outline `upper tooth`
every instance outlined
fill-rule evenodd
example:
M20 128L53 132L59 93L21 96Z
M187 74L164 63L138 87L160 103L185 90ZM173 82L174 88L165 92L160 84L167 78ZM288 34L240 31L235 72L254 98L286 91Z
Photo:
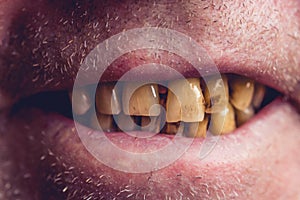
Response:
M119 98L118 90L115 88L113 83L103 83L98 86L96 96L96 105L98 112L102 113L103 114L113 115L114 114L119 114L121 111L121 106Z
M158 116L160 113L159 99L158 88L157 84L147 84L140 87L140 83L129 82L125 84L123 91L123 96L122 100L123 106L123 110L126 115L147 116Z
M82 88L78 89L74 89L71 93L70 91L69 95L72 102L72 104L73 112L78 115L82 115L86 113L89 109L91 106L91 99L87 91Z
M200 85L200 80L196 78L189 78L191 79L186 79L171 81L168 85L169 89L166 106L166 122L176 122L180 121L189 122L198 122L204 120L204 113L205 109L204 100Z
M240 111L242 110L236 110L236 117L237 125L239 126L243 124L249 120L253 115L254 117L255 112L252 106L250 106L244 110Z
M211 77L207 80L206 81L206 88L204 93L205 99L205 101L208 105L207 109L206 107L206 112L209 113L213 113L218 112L224 109L224 108L227 104L229 100L229 96L228 81L227 77L224 74L220 77L215 77L217 76Z
M228 103L226 107L223 111L217 113L213 113L211 116L211 125L209 129L213 134L224 134L232 132L236 127L235 119L235 115L234 110L230 103Z
M207 128L208 124L208 117L205 117L203 121L202 122L198 122L186 123L184 124L188 127L184 129L188 129L185 134L185 136L190 137L206 137Z
M255 84L254 96L253 97L252 104L254 107L254 108L258 109L261 105L263 101L265 94L266 90L265 86L264 86L260 84Z
M251 103L254 91L254 84L253 80L252 80L242 77L237 76L233 76L233 77L229 82L230 87L231 91L230 100L231 104L237 109L242 110L246 109Z

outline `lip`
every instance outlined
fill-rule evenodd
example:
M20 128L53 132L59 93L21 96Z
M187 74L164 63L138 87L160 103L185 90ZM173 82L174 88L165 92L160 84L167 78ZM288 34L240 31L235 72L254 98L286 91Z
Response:
M259 198L251 195L251 191L267 191L267 197L272 198L278 196L280 191L287 186L277 183L275 188L269 188L268 183L275 175L277 170L287 167L288 163L279 163L275 161L285 156L285 160L291 159L288 153L284 154L280 146L290 140L281 138L281 134L288 132L290 138L297 134L300 130L298 125L300 118L291 105L281 99L277 99L265 108L250 121L230 135L222 136L212 152L203 159L199 159L199 148L204 139L196 139L189 149L177 160L166 167L157 171L136 174L120 172L104 165L93 157L81 143L76 131L73 121L56 114L47 113L34 109L25 109L12 118L7 118L4 131L11 133L10 140L13 146L25 144L29 151L24 152L22 148L15 148L18 162L28 165L31 171L38 172L40 177L32 177L32 180L38 180L33 188L39 188L43 191L41 199L48 198L67 187L68 192L60 194L62 199L76 191L76 196L85 195L90 191L94 191L92 196L110 198L115 197L126 198L131 192L142 191L152 199L165 197L166 195L178 197L182 194L186 197L198 196L210 199L228 196L251 199ZM106 134L113 142L125 144L132 144L123 146L125 148L138 151L145 145L142 140L139 145L133 145L132 140L121 133ZM285 173L279 178L283 180L291 174ZM156 140L158 146L162 144L162 137ZM267 179L259 178L262 174L269 175ZM277 127L277 131L270 131L270 127ZM181 193L173 194L174 188ZM264 163L269 163L263 168L259 167ZM76 180L86 180L86 182L77 182ZM88 132L93 130L86 128ZM168 141L171 137L165 137ZM92 136L87 134L87 138ZM125 187L130 184L130 188ZM286 124L287 119L290 123Z

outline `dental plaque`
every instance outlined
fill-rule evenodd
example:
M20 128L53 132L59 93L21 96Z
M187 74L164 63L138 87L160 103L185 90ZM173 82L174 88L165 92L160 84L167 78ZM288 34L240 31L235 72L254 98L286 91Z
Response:
M122 87L117 87L115 82L98 83L94 101L92 97L84 87L70 92L70 97L72 100L72 92L77 101L73 103L73 109L74 115L81 116L77 119L85 119L78 122L84 124L93 129L99 129L99 125L104 132L133 131L140 131L167 134L175 134L179 133L186 137L206 137L208 131L214 135L228 134L244 124L249 120L266 104L267 92L266 87L245 77L229 74L223 74L220 76L211 76L204 79L200 78L192 78L173 80L168 81L163 85L151 83L143 84L131 81L121 83ZM95 105L96 115L92 115L90 111L93 105Z

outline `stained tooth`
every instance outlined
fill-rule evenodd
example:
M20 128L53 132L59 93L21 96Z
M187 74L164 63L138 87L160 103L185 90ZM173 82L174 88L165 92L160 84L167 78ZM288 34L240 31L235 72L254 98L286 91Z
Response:
M237 125L240 126L246 122L252 117L254 116L255 112L253 107L251 106L249 106L249 107L242 111L241 110L237 110L235 111L236 113L236 117Z
M110 132L115 130L114 122L113 121L113 117L112 115L108 115L97 113L97 116L93 115L92 116L90 121L90 125L93 129L100 130L99 127L99 125L101 129L106 132Z
M227 104L229 100L229 99L228 78L224 75L222 75L221 78L216 76L211 77L207 80L206 81L206 88L204 93L205 99L206 105L207 103L206 113L212 113L219 112L224 109L224 108ZM209 87L210 91L208 89Z
M233 106L237 109L242 110L246 109L251 103L254 91L254 84L253 80L248 79L243 77L235 76L233 76L231 80L230 78L229 85L231 90L230 101Z
M70 98L72 102L72 104L73 112L77 115L82 115L84 114L90 109L91 105L91 99L88 92L85 89L81 88L79 89L75 89L71 92L69 94ZM74 99L73 97L74 95Z
M155 117L151 116L152 117L142 117L141 120L141 130L144 131L156 133L159 133L161 125L161 120L160 116L156 117L155 115Z
M184 131L184 125L182 122L180 126L180 122L176 122L178 123L167 123L166 126L166 133L169 134L182 134Z
M255 109L261 108L260 107L261 105L265 96L266 89L264 85L259 84L255 84L254 95L252 100L252 104Z
M157 84L147 84L140 87L138 87L140 83L129 82L125 84L123 91L123 96L122 100L123 104L123 110L126 115L145 116L158 116L160 113L159 99L158 88Z
M208 117L206 116L203 121L199 122L185 123L186 127L185 128L185 136L190 137L206 137L207 128L208 124Z
M116 120L117 126L118 126L120 130L125 131L133 131L138 129L137 117L133 117L129 115L125 115L125 114L121 112L120 114L116 116Z
M186 79L171 81L168 85L169 89L168 94L166 106L166 122L176 122L180 121L189 122L198 122L204 120L204 110L205 112L204 98L200 86L200 80L196 78L189 78L191 79Z
M223 111L216 113L212 114L211 117L209 130L214 134L216 135L219 134L224 134L232 132L236 127L235 119L235 115L234 110L230 103L228 103L226 107Z
M98 112L102 113L103 114L113 115L114 114L119 114L121 111L121 106L119 96L119 91L116 89L114 84L112 83L104 83L100 85L99 85L97 89L96 98L96 105Z

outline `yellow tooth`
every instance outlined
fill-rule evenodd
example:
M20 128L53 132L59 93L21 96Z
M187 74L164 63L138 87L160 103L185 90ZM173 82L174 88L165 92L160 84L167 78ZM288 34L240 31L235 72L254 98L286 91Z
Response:
M185 136L190 137L206 137L207 128L208 124L208 117L206 116L203 121L199 122L185 123L185 129L188 129L185 132Z
M258 109L261 105L265 96L266 89L264 85L260 84L255 84L254 94L252 102L253 107L256 109Z
M230 101L233 106L237 109L239 110L243 110L247 108L251 103L254 91L254 81L246 78L244 77L237 76L233 76L231 80L230 78L229 85L231 90Z
M89 109L91 106L91 99L88 93L85 89L81 88L79 89L75 89L71 92L69 94L70 98L72 102L72 104L73 112L77 115L82 115L86 113ZM75 96L74 97L74 98L71 97Z
M129 82L125 84L123 91L122 101L123 105L123 110L126 115L145 116L158 116L160 113L159 99L158 88L157 84L147 84L140 87L138 87L140 83L133 82Z
M182 122L180 127L180 122L176 122L178 123L167 123L166 126L166 133L169 134L182 134L184 130L184 125Z
M121 112L121 106L119 96L119 92L115 87L114 83L103 83L98 85L96 96L96 105L98 112L102 113L103 114L113 115L118 114Z
M157 116L153 117L154 116L150 117L142 117L141 120L141 130L144 131L156 133L159 133L160 131L160 126L161 120L160 116L156 117Z
M236 113L236 117L237 125L240 126L246 122L252 117L254 116L255 112L253 107L251 106L242 111L241 110L237 110L235 111Z
M123 131L133 131L138 129L137 120L132 117L129 115L125 115L125 114L121 112L120 114L116 116L116 122L118 127Z
M236 127L235 116L234 110L230 103L228 103L226 107L223 111L217 113L213 113L211 116L210 125L209 129L212 133L216 135L219 134L224 134L232 132Z
M206 105L207 103L206 113L212 113L219 112L224 109L226 105L227 105L229 100L229 96L228 81L227 76L223 75L222 74L221 78L216 76L211 77L207 80L206 81L206 86L204 94Z
M200 85L200 80L196 78L189 78L191 79L186 79L171 81L168 85L169 89L166 106L166 122L176 122L180 121L189 122L198 122L203 120L204 118L205 105L203 96Z
M99 127L99 125L101 129L103 130L101 131L110 132L115 130L115 129L113 121L113 117L112 115L108 115L97 113L97 116L93 115L92 116L90 122L90 124L93 129L100 130Z

